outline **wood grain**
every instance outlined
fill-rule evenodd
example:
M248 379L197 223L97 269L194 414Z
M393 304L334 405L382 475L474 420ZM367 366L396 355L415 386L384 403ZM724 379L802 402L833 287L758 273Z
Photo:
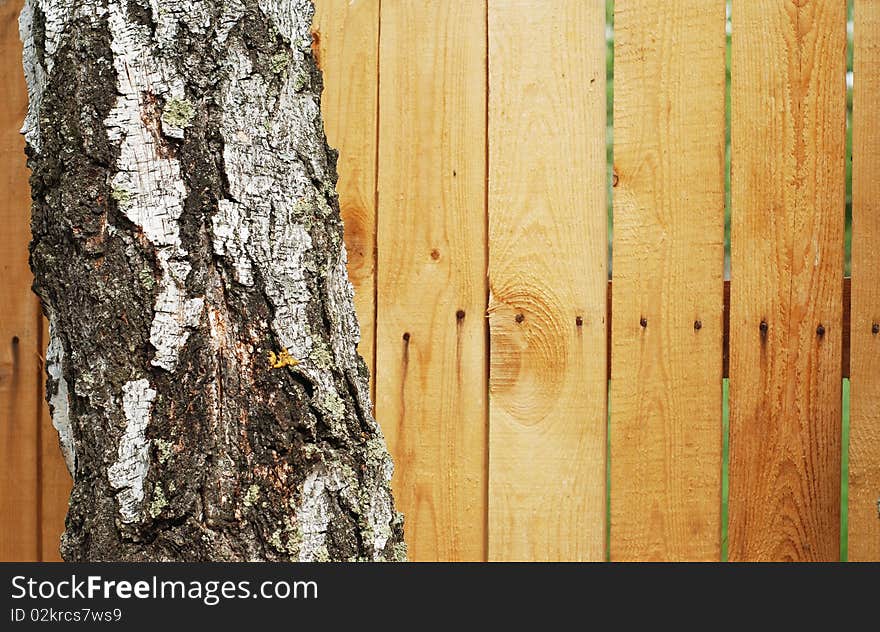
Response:
M615 163L614 214L611 421L611 560L719 560L721 551L722 364L723 318L725 93L725 2L721 0L617 0L615 4Z
M607 248L607 220L605 182L605 80L604 5L601 1L489 0L489 156L490 400L489 557L493 560L602 560L605 556L605 457L607 378L605 367Z
M23 3L19 0L0 2L0 115L0 223L2 230L0 241L0 386L0 514L3 523L0 531L0 561L38 561L40 553L38 518L39 497L38 480L38 432L43 379L39 354L40 332L40 316L37 298L30 291L32 276L28 266L30 199L23 139L18 133L27 108L27 95L22 68L17 19Z
M732 236L731 279L729 559L734 560L834 560L839 558L841 423L841 334L844 206L846 3L838 0L757 0L734 5L732 68Z
M345 230L344 234L348 257L348 272L355 291L355 306L361 331L361 341L358 348L371 372L371 388L374 397L375 287L376 184L378 101L379 0L317 0L313 31L313 44L324 76L324 91L322 97L322 112L328 141L339 153L337 168L339 175L337 187Z
M853 91L853 166L852 175L853 207L851 360L848 524L848 559L854 561L880 561L880 432L880 331L874 331L880 324L880 259L877 254L880 241L880 128L877 123L880 118L880 3L876 0L855 0Z
M377 413L396 463L394 490L398 509L405 514L410 560L484 560L486 555L486 293L485 171L486 4L469 0L430 0L423 2L383 2L381 17L376 387Z

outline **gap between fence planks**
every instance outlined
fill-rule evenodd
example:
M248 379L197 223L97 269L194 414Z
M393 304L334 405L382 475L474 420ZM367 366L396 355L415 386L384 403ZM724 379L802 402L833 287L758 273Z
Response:
M719 560L721 552L722 363L723 317L725 97L725 1L719 0L615 0L614 213L611 421L611 560Z
M406 515L405 532L411 560L484 560L486 556L486 437L487 433L486 300L486 4L472 0L427 0L420 2L383 2L381 10L377 299L376 409L395 461L394 493L398 509Z
M875 0L856 0L854 26L853 146L852 190L853 194L852 297L852 349L849 465L848 525L848 559L852 561L880 561L880 269L877 258L880 241L880 76L880 3Z
M729 559L734 560L834 560L839 558L841 423L841 350L843 235L845 197L846 3L836 0L795 3L770 0L734 3L732 65L732 187L731 286Z
M605 138L606 118L604 1L562 0L549 3L535 0L489 0L489 213L490 341L489 558L493 560L601 560L605 558L606 339L607 219L605 188Z
M0 2L0 89L4 97L0 101L0 222L3 232L0 242L0 414L0 516L0 561L38 561L40 554L40 535L39 426L43 388L39 347L41 322L38 301L30 290L32 278L28 265L28 244L30 240L28 175L23 140L18 131L27 108L27 95L21 64L21 45L19 40L17 19L23 3L19 0Z

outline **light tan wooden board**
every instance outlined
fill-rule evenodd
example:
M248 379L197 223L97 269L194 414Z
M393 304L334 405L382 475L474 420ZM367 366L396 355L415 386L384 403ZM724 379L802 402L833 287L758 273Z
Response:
M397 465L393 484L397 508L406 515L405 532L411 560L483 560L486 556L486 273L485 190L486 4L472 0L429 0L422 2L383 2L381 16L376 376L377 414Z
M876 0L856 0L854 29L853 154L852 184L853 200L851 363L848 522L848 559L852 561L880 561L880 331L875 333L875 324L880 330L880 125L880 3Z
M734 3L732 67L732 264L730 339L730 462L729 559L734 560L833 560L839 557L841 422L841 339L844 202L846 3L839 0L792 2L788 0L758 0Z
M724 239L725 63L725 0L617 0L615 4L614 215L611 415L611 501L610 560L719 560L721 551L722 370Z
M495 560L601 560L605 558L606 347L607 227L605 145L606 119L604 1L489 0L489 151L490 403L489 558Z
M30 199L23 139L18 132L27 109L27 93L23 74L17 19L23 3L19 0L0 1L0 144L0 297L0 464L0 517L2 521L0 532L0 561L38 561L40 553L38 516L39 498L38 478L39 458L38 451L40 412L43 388L42 364L40 358L40 319L38 301L31 291L32 276L28 266Z

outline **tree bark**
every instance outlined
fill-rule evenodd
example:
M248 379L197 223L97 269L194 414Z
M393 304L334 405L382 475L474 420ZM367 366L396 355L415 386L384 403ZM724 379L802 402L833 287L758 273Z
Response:
M402 516L395 511L390 489L392 465L369 401L367 369L355 350L359 335L346 268L336 184L336 155L326 144L320 112L321 76L311 49L312 0L28 0L20 20L31 106L23 130L27 140L33 202L31 259L36 291L50 320L47 394L65 458L75 478L61 551L66 560L403 560Z

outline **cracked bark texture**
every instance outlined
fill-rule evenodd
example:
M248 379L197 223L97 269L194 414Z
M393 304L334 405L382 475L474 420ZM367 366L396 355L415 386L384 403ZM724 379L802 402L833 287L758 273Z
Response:
M25 123L33 202L31 261L37 291L50 322L46 393L74 485L61 549L66 560L404 560L401 514L395 511L390 489L392 465L369 401L367 369L355 350L359 335L347 273L337 196L334 152L327 146L320 114L321 76L311 49L312 0L27 0L20 22L31 105Z

